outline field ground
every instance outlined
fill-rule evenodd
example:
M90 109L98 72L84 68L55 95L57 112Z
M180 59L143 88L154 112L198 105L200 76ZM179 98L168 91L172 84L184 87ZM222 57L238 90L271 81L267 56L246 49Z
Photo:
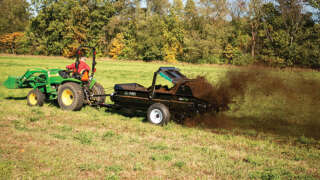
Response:
M42 107L29 107L26 103L26 95L30 89L8 90L0 85L0 179L320 179L320 169L319 112L312 110L320 108L319 104L314 104L313 108L309 108L309 104L300 103L295 106L285 106L277 95L263 96L247 96L242 104L233 106L230 110L215 118L223 123L217 123L209 128L202 124L190 127L171 122L166 127L158 127L145 122L144 117L138 116L126 116L121 113L107 111L102 108L84 107L80 112L61 111L54 102L47 103ZM166 64L160 64L130 61L112 61L98 61L96 78L106 89L106 93L111 93L114 83L123 83L136 82L147 86L151 84L153 72L160 66L170 66ZM4 82L8 75L20 76L29 68L36 67L49 68L63 68L72 61L64 58L44 57L0 56L0 84ZM216 83L228 70L239 68L201 65L178 64L183 73L191 77L204 74L211 82ZM290 79L300 75L320 80L319 72L311 72L272 71L280 76Z

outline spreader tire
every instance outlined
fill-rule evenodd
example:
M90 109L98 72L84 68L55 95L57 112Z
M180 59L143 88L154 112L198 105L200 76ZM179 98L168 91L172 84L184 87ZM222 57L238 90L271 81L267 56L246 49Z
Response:
M102 85L96 82L92 88L93 95L104 95L105 93L104 89ZM97 97L94 97L94 99L96 102L96 103L100 104L105 102L106 96L101 96Z
M27 104L30 106L42 106L45 100L45 94L43 93L38 89L33 89L28 93L27 98Z
M58 90L58 103L61 109L65 110L69 110L73 111L81 109L82 105L83 107L84 99L84 94L82 89L80 85L72 82L68 82L60 86Z
M158 125L164 125L168 123L170 119L170 113L168 108L163 104L159 103L154 103L156 104L152 104L148 109L147 116L148 121L153 124Z

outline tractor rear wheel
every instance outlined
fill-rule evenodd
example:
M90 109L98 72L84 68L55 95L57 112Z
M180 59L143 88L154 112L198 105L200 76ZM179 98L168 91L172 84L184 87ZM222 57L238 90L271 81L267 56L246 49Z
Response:
M73 111L81 109L82 105L83 107L84 99L84 95L82 87L79 84L71 82L69 82L60 86L58 90L58 103L61 109L65 110L69 110Z
M92 88L92 91L93 95L103 95L105 94L104 87L100 84L96 82ZM106 96L100 96L98 97L94 97L93 99L97 104L101 104L105 102Z
M159 103L154 103L156 104L152 104L148 109L147 116L148 121L153 124L158 125L164 125L168 123L170 119L170 113L168 108L163 104Z
M42 106L45 100L45 94L43 93L38 89L33 89L28 93L27 98L27 104L30 106Z

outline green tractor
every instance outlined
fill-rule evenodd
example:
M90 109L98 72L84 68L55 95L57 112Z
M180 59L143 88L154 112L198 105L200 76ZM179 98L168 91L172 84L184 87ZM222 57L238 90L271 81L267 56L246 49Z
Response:
M75 71L66 70L62 69L44 69L38 68L28 69L26 73L20 77L15 77L9 76L7 80L4 82L4 86L9 89L28 88L32 88L32 90L28 93L27 98L27 104L31 106L42 106L45 100L57 100L59 105L61 109L66 110L80 110L84 104L93 105L97 105L105 103L104 89L102 85L97 82L93 77L95 72L96 59L95 61L96 52L94 47L80 46L77 50L77 56L75 64ZM89 76L88 70L82 73L78 73L79 64L80 64L79 58L82 48L88 48L92 49L93 57L91 75ZM83 76L88 76L84 81Z

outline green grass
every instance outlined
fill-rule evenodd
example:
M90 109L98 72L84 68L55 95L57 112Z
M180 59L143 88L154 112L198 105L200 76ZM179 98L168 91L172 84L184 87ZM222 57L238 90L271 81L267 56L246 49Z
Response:
M319 109L319 103L313 103L312 109L306 98L294 108L285 104L277 94L266 96L246 96L244 103L233 106L230 110L222 114L216 121L223 119L224 125L208 128L203 125L189 127L171 122L166 127L158 127L145 122L143 117L128 117L115 112L111 112L86 106L81 111L75 112L61 111L54 102L45 103L43 107L27 107L26 96L30 89L9 90L0 85L0 179L320 179L320 142L317 133L312 133L312 128L319 131L319 112L313 109ZM138 61L122 61L98 60L96 78L106 89L106 93L111 93L114 84L136 82L147 86L151 84L153 72L160 66L171 66L167 64L146 63ZM0 83L4 82L8 75L19 76L23 74L27 68L37 67L50 68L63 68L74 61L58 57L42 57L0 56ZM183 73L191 77L204 74L211 82L216 83L230 69L241 70L242 68L219 66L177 64ZM320 80L319 72L305 71L297 72L273 70L272 72L289 80L301 75Z

